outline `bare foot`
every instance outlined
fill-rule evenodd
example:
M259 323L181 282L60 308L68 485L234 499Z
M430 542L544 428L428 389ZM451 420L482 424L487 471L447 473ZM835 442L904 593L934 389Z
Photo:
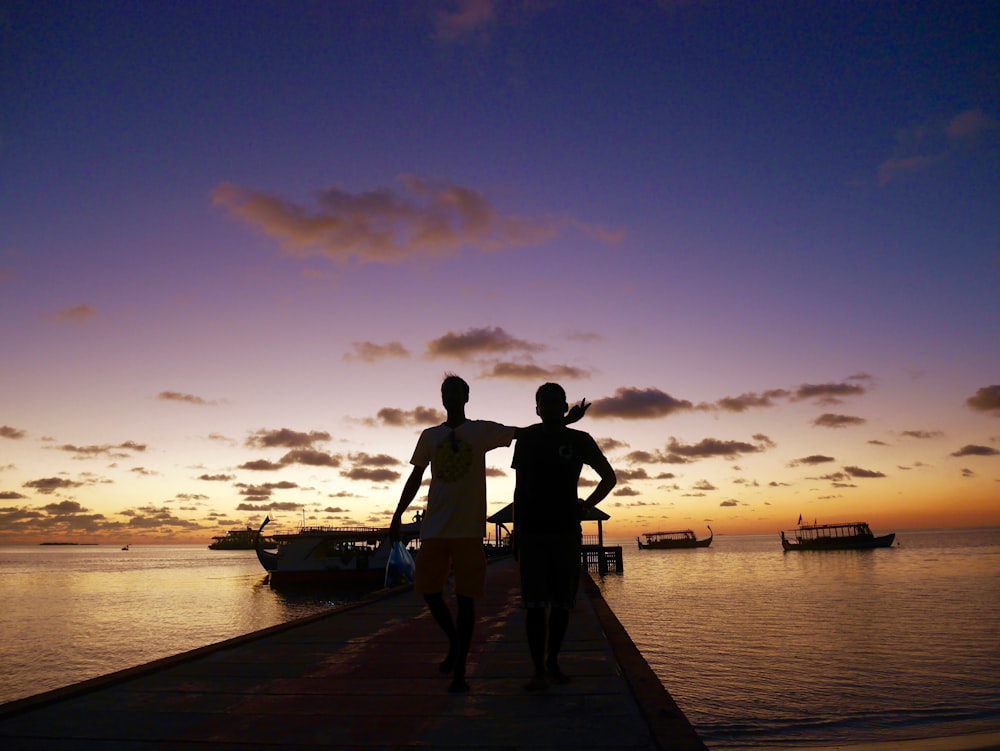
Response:
M536 673L528 683L524 687L526 691L532 692L545 691L548 687L548 682L544 674Z
M564 685L571 682L571 678L562 672L558 665L554 663L549 663L546 667L547 672L554 682L558 685Z

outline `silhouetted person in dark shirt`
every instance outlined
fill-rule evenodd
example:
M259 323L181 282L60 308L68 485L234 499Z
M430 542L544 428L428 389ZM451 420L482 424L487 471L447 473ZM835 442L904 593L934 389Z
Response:
M468 384L457 375L447 374L441 386L441 398L448 418L440 425L424 430L419 438L411 460L413 469L405 484L390 526L390 540L398 540L402 514L417 495L427 465L431 466L431 481L420 533L421 545L416 560L415 591L423 595L433 617L448 637L450 649L440 666L441 672L452 675L449 692L463 692L470 689L465 679L466 662L474 627L474 599L485 594L486 559L483 543L486 533L487 504L485 454L495 448L508 445L523 429L488 421L468 419L464 413L470 392ZM442 594L452 572L458 612L454 620ZM583 416L588 405L582 400L563 420L574 421Z
M581 519L610 493L617 481L614 470L589 433L566 428L565 417L568 407L564 389L558 384L546 383L536 391L536 411L542 422L519 431L512 465L516 471L513 520L516 551L520 569L522 599L526 612L526 633L535 674L525 688L532 691L546 689L550 679L561 684L569 680L559 667L558 658L567 629L570 609L574 606L580 578L581 556ZM578 499L578 480L584 464L593 468L601 479L586 500Z

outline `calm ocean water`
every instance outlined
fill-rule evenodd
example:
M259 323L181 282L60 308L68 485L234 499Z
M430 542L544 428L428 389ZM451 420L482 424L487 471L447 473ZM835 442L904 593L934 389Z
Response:
M881 550L782 553L778 536L717 536L709 549L682 551L638 551L634 539L624 546L624 574L604 576L601 591L647 660L711 749L797 746L898 740L1000 730L1000 529L948 531L897 531L897 547Z
M717 536L710 549L687 551L638 551L634 540L623 540L624 572L600 579L603 594L655 671L711 749L820 745L939 736L1000 729L1000 529L897 532L898 548L865 552L782 553L777 536ZM288 593L269 589L253 551L210 551L201 546L134 546L127 552L112 546L0 547L0 654L6 680L0 683L0 702L13 700L315 613L343 602L310 592Z

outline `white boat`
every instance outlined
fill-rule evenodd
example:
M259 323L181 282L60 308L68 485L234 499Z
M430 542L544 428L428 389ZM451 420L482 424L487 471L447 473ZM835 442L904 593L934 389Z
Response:
M261 565L269 573L271 585L321 583L330 583L348 586L378 586L383 583L391 546L388 527L345 527L305 526L293 533L277 533L270 536L277 547L272 551L266 550L261 542L264 538L261 532L270 521L267 517L258 530L256 553ZM420 518L418 514L411 523L401 525L400 532L401 539L414 554L420 530Z

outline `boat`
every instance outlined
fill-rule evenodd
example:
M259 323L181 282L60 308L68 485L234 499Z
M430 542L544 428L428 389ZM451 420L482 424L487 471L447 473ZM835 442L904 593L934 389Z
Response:
M687 549L708 547L712 542L714 533L709 525L708 527L710 534L707 538L698 539L691 529L642 533L646 543L637 537L637 542L639 550L648 549Z
M895 533L877 536L872 532L867 522L854 522L850 523L822 524L800 524L796 530L780 533L783 551L804 550L861 550L891 547L895 537Z
M268 572L270 585L326 583L348 586L381 586L384 582L385 572L392 546L389 540L389 527L352 527L304 526L294 533L275 533L272 537L276 544L276 550L268 552L260 542L255 549L262 567ZM414 553L421 525L419 513L412 522L400 526L400 540ZM271 521L267 517L257 531L259 541L263 539L262 531Z
M129 549L129 545L127 544L123 546L122 546L121 550L124 551L128 551Z
M207 548L214 550L254 550L256 547L258 531L249 526L245 528L229 530L226 535L214 536L213 541ZM264 538L264 547L273 549L276 543L270 538Z

